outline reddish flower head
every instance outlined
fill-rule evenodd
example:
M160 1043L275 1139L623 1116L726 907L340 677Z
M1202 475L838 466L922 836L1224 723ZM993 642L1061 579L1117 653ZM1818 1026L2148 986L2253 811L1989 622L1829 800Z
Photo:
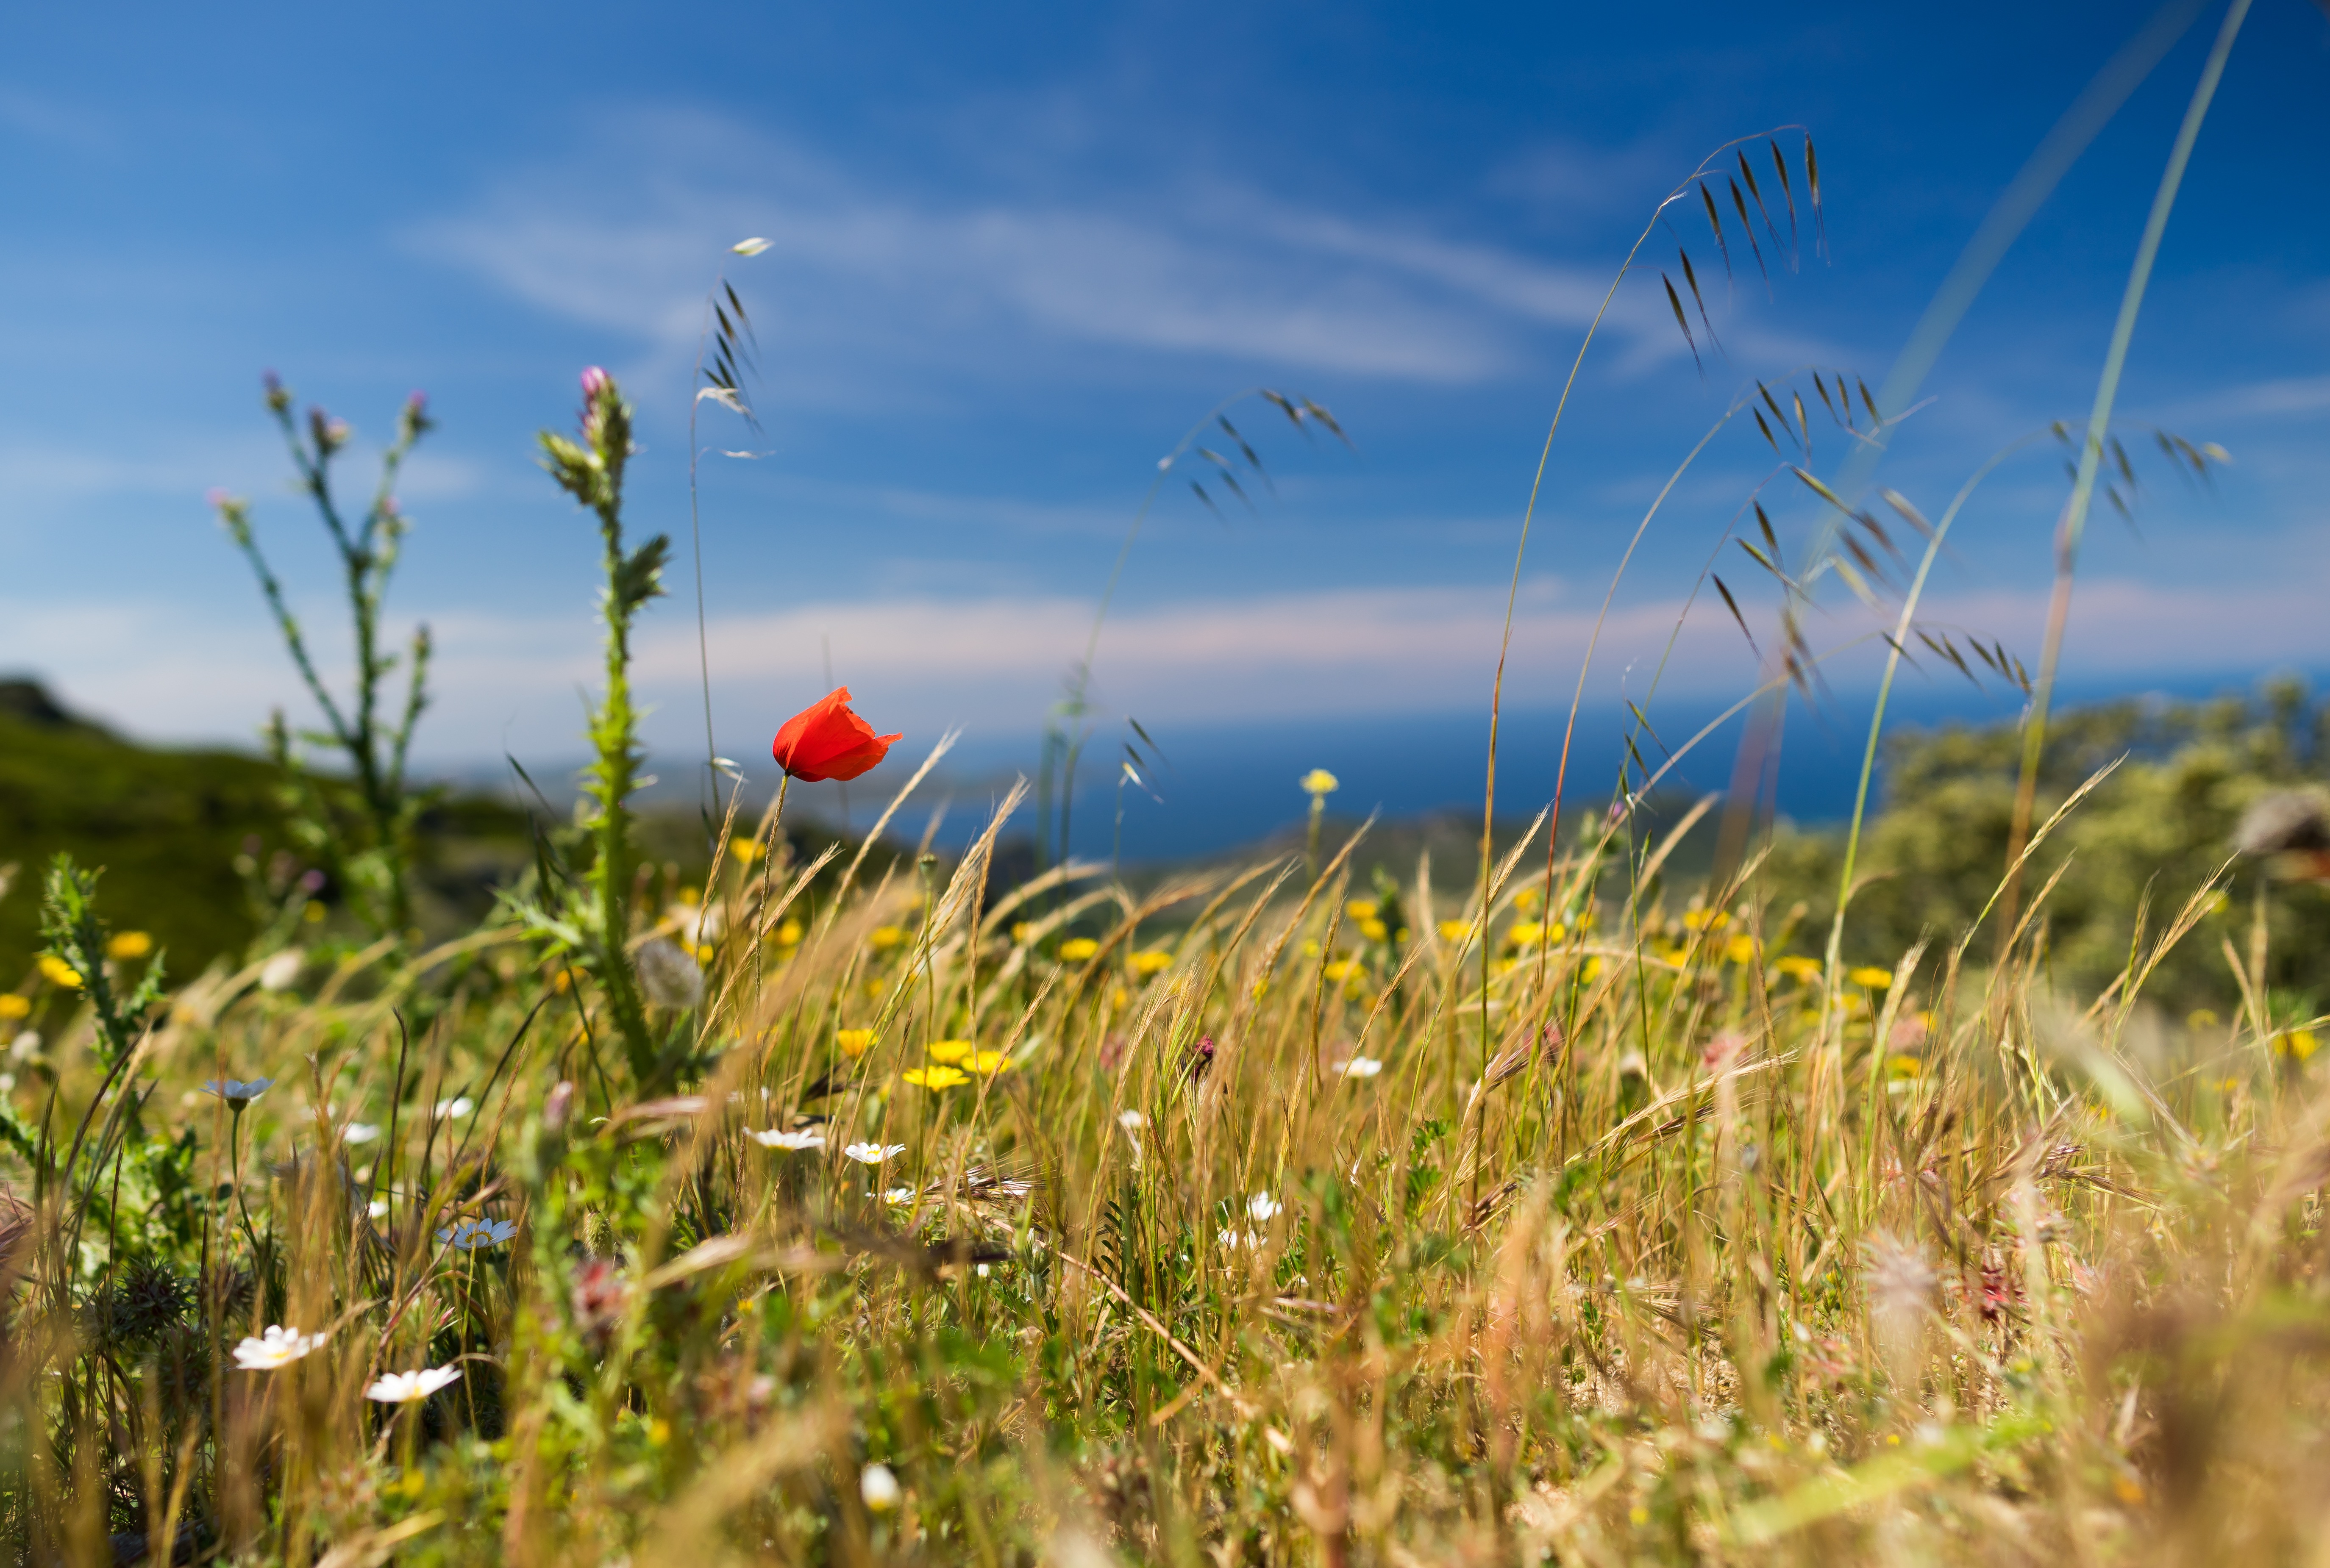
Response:
M876 737L873 728L849 708L850 694L845 685L790 719L779 729L772 744L772 756L789 775L808 782L855 779L878 764L901 734Z

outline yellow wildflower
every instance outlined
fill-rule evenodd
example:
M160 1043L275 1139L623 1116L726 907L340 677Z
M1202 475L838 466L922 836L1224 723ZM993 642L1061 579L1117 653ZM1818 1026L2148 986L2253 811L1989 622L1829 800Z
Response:
M2196 1030L2218 1026L2221 1020L2212 1009L2200 1008L2189 1014L2186 1021L2189 1027Z
M694 949L694 953L699 964L707 965L713 962L716 955L716 949L711 944L706 943L697 945Z
M935 1092L970 1082L966 1074L952 1066L940 1065L927 1068L911 1069L901 1074L905 1082Z
M28 1016L32 1009L30 999L15 993L0 994L0 1020L16 1020Z
M1525 914L1531 912L1536 909L1541 896L1539 889L1532 887L1524 887L1517 892L1513 901L1514 908L1519 912Z
M1319 798L1340 789L1340 783L1336 776L1322 769L1314 768L1299 780L1300 789Z
M1896 1054L1888 1061L1889 1076L1896 1080L1910 1080L1920 1076L1922 1070L1922 1061L1914 1055Z
M901 945L906 939L907 934L902 928L892 925L886 925L876 928L869 935L870 945L877 950L886 950Z
M1582 979L1589 983L1598 978L1605 972L1605 963L1603 958L1596 956L1588 959L1580 971Z
M1024 921L1014 922L1010 929L1010 939L1015 945L1025 945L1030 939L1034 932L1033 922Z
M1512 926L1508 932L1508 941L1517 947L1535 946L1543 941L1560 942L1567 935L1566 929L1559 923L1548 924L1537 921L1521 921Z
M1873 966L1852 968L1846 977L1852 984L1871 990L1881 991L1889 989L1894 980L1891 971Z
M701 892L693 886L684 886L677 891L676 897L677 904L685 907L692 908L701 903Z
M2306 1029L2297 1029L2285 1032L2275 1038L2274 1048L2276 1053L2301 1063L2308 1059L2318 1050L2319 1041L2314 1031Z
M1148 949L1132 953L1128 959L1128 965L1135 974L1145 977L1156 974L1170 967L1172 961L1172 955L1164 949Z
M77 989L83 986L83 977L69 964L51 954L43 953L37 958L36 965L42 976L54 986Z
M1354 921L1365 921L1376 919L1381 911L1378 901L1364 899L1354 899L1348 902L1345 907L1346 915Z
M306 905L302 912L302 919L308 924L321 923L327 916L324 904L311 902Z
M845 1054L853 1059L861 1057L873 1046L877 1034L873 1028L845 1028L836 1031L836 1043Z
M1006 1053L998 1050L977 1051L963 1060L961 1065L973 1072L990 1076L1001 1071L1009 1063Z
M1693 932L1719 930L1729 923L1729 915L1720 911L1691 910L1682 915L1682 922L1686 930Z
M729 846L729 855L741 864L749 866L758 860L762 854L761 846L754 838L739 836L732 838Z
M1062 961L1073 963L1087 961L1097 954L1100 946L1095 940L1088 938L1074 938L1061 943L1057 954Z
M1800 982L1808 984L1819 978L1822 973L1822 965L1816 960L1799 955L1787 955L1778 959L1776 966L1783 975Z
M1362 937L1372 943L1387 940L1390 933L1383 920L1371 918L1359 921L1358 924Z
M1725 945L1723 954L1726 960L1735 964L1745 965L1753 962L1759 954L1759 946L1755 939L1743 933L1731 937Z
M1468 940L1472 931L1470 924L1463 921L1450 920L1438 922L1437 932L1442 940L1454 943Z
M798 945L803 936L803 928L798 921L787 920L780 926L775 933L775 939L780 947L791 947Z
M1342 982L1364 977L1366 972L1363 965L1358 959L1344 959L1328 963L1324 968L1324 975L1328 979Z
M132 930L118 933L108 943L108 956L118 961L127 961L145 958L154 949L154 940L149 933Z
M969 1040L952 1039L932 1042L926 1048L926 1053L932 1061L942 1063L958 1063L971 1054L975 1049L974 1043Z

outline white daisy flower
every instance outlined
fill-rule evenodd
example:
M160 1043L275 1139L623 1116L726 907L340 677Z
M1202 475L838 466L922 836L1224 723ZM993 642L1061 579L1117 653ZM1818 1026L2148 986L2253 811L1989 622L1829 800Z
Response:
M861 1140L846 1146L843 1150L844 1155L852 1160L869 1165L880 1165L888 1158L905 1152L905 1144L884 1145Z
M885 1465L876 1463L866 1466L861 1475L861 1499L869 1510L877 1513L888 1512L897 1507L902 1497L902 1489L894 1473Z
M763 1148L797 1151L815 1150L825 1147L826 1140L822 1132L813 1129L797 1131L762 1130L748 1130L747 1135Z
M475 1251L503 1244L515 1236L517 1228L515 1222L477 1219L459 1221L453 1227L438 1231L437 1240L457 1250Z
M384 1374L365 1389L366 1398L384 1403L412 1403L424 1399L459 1380L460 1373L454 1365Z
M242 1370L263 1371L274 1370L303 1357L322 1346L329 1337L328 1329L303 1336L298 1328L270 1325L260 1337L245 1337L232 1351L237 1367Z

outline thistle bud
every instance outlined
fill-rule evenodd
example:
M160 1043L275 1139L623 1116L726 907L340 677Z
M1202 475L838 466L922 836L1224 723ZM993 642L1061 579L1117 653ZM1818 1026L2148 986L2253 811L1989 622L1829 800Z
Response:
M612 377L601 367L594 366L585 368L581 376L581 384L586 407L596 403L601 396L613 387Z
M429 417L426 392L417 390L410 394L402 413L402 420L407 439L415 437L434 428L434 421Z
M310 409L309 417L310 434L318 455L328 456L346 442L353 431L346 421L331 418L319 407Z
M277 374L271 369L265 372L262 378L265 401L271 412L281 413L289 408L292 401L291 393L284 387Z

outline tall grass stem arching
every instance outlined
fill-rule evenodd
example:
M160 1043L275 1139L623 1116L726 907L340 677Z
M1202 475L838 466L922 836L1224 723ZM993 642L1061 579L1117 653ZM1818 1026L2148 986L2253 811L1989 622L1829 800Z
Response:
M2028 836L2050 708L2062 647L2079 551L2113 408L2136 320L2161 242L2195 143L2250 5L2250 0L2231 0L2181 123L2136 253L2098 382L2072 493L2060 524L2058 567L2025 740L2008 848L2011 873L2000 929L2003 935L2013 930L2019 884L2019 854Z

